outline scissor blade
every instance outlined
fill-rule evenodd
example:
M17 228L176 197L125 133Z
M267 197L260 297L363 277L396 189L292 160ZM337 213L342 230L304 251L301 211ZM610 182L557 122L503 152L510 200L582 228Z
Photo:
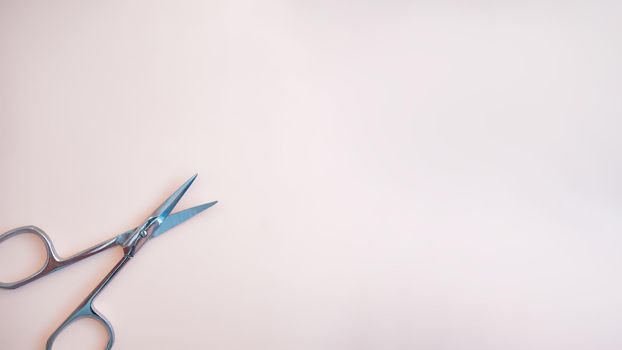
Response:
M152 213L151 217L157 217L161 222L165 220L193 182L198 174L195 174L189 179L172 194Z
M174 227L182 223L212 206L218 202L214 201L209 203L204 204L180 211L176 213L169 215L165 220L152 235L151 238L156 237L164 233Z

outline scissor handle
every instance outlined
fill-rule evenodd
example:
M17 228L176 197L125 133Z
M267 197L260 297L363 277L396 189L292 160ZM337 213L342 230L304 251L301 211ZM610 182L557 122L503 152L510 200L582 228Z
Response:
M132 259L128 256L124 256L112 269L104 278L90 293L68 317L52 334L49 338L46 344L46 350L51 350L54 342L58 335L69 325L80 318L89 317L101 322L104 326L108 333L108 341L105 350L110 350L114 342L114 331L109 321L94 308L93 303L94 300L107 284L112 280L125 264Z
M1 235L0 236L0 243L12 237L22 234L33 234L41 239L44 244L46 252L46 259L44 264L38 271L27 277L18 281L9 283L5 282L0 282L0 288L7 289L14 289L37 279L59 268L63 261L58 256L51 241L49 236L41 229L35 226L24 226L9 231Z
M87 299L78 306L74 311L52 334L48 339L46 346L46 350L51 350L54 342L58 335L68 326L75 321L82 318L91 318L100 322L106 330L108 335L108 340L105 349L107 350L111 349L114 342L114 331L109 321L97 310L96 310L92 304L92 299Z
M31 282L69 265L100 252L115 245L119 245L130 231L121 234L113 238L89 248L66 259L61 258L56 251L50 238L43 230L35 226L30 225L17 228L4 233L0 235L0 243L12 237L22 234L33 234L37 236L43 241L46 252L46 259L44 264L38 271L27 277L14 282L0 282L0 289L14 289Z

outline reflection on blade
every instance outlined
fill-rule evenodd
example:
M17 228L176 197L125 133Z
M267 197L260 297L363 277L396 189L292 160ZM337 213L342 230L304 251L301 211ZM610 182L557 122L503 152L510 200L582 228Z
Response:
M151 238L156 237L174 227L182 223L217 203L217 200L209 203L203 204L198 206L183 210L179 212L169 215L153 234Z
M158 217L161 221L167 218L167 217L182 197L196 178L198 174L195 174L189 179L179 188L172 194L150 215L154 217Z

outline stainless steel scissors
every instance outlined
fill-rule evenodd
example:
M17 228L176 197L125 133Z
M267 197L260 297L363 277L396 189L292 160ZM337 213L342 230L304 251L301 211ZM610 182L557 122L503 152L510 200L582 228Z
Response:
M93 305L94 299L112 279L136 254L150 239L156 237L187 220L217 203L217 200L172 214L173 209L198 175L194 175L162 203L144 222L134 229L129 230L65 259L58 255L48 235L38 227L32 226L26 226L14 229L0 235L0 242L20 234L29 233L34 234L41 238L44 243L47 253L47 257L45 263L41 269L27 278L11 283L0 282L0 288L7 289L14 289L19 287L67 266L112 247L121 246L125 254L122 258L92 291L51 335L46 344L46 350L50 350L56 338L64 328L80 318L89 317L101 322L107 331L108 339L106 350L110 350L114 342L114 332L110 323Z

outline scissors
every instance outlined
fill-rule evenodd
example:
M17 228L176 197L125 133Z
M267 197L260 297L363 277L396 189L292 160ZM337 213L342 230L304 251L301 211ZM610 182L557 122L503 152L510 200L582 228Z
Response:
M42 230L34 226L26 226L14 229L0 235L0 243L9 238L21 234L28 233L36 235L43 240L47 253L46 260L42 268L30 276L18 281L10 283L0 282L0 289L14 289L54 272L81 260L94 255L112 247L121 246L124 253L123 257L56 330L49 337L46 344L46 350L51 350L53 343L62 330L76 320L86 317L92 318L102 323L108 334L108 340L105 350L111 349L114 342L114 332L110 323L93 305L93 301L97 296L126 264L133 258L150 239L158 236L214 205L217 201L207 203L171 214L173 209L195 179L196 173L171 195L150 215L137 227L122 233L110 239L93 246L67 258L59 257L48 235Z

